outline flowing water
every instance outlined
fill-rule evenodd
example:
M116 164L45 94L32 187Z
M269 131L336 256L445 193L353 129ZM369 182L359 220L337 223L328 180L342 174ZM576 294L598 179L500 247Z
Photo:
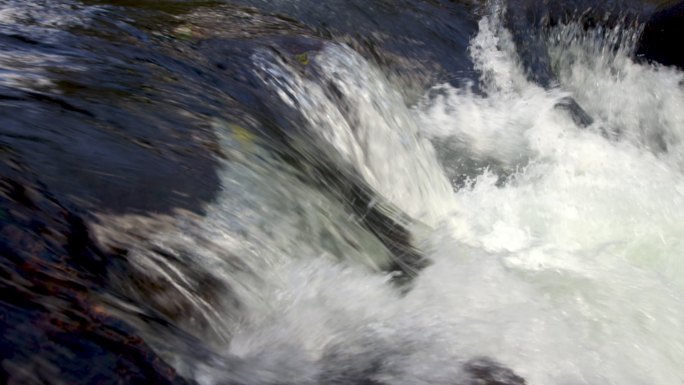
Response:
M116 261L85 287L97 309L128 324L181 378L201 384L469 384L468 362L484 356L514 371L529 384L684 384L684 88L684 73L674 68L635 62L632 55L640 32L638 23L588 27L571 21L538 31L555 78L547 88L531 80L506 21L505 3L470 4L407 2L325 2L165 3L165 9L148 2L7 2L0 9L4 39L29 35L41 43L15 42L0 53L0 84L3 88L3 144L35 173L35 184L84 217L96 248L117 253ZM9 376L34 367L8 355L3 364ZM573 99L592 120L582 125L562 103ZM65 353L36 352L59 368ZM15 116L8 115L18 100L29 100ZM446 25L444 11L458 22Z

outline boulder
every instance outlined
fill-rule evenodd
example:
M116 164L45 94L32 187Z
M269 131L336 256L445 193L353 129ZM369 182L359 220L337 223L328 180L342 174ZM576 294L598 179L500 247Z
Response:
M670 1L660 7L647 21L637 47L636 52L637 59L643 61L659 63L666 66L675 66L680 68L684 68L684 52L681 48L681 42L684 35L684 1Z

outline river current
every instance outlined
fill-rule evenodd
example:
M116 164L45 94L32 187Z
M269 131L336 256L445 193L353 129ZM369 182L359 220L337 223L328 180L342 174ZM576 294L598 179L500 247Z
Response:
M511 370L529 385L672 385L684 383L684 77L682 70L633 59L642 25L628 22L591 26L568 20L537 31L554 78L546 86L532 80L507 19L507 3L307 1L181 2L109 1L1 1L0 101L3 160L5 186L22 185L82 220L89 246L101 259L76 262L73 244L62 251L68 261L46 266L48 294L26 274L18 256L3 264L2 287L23 300L3 307L3 324L3 374L17 383L71 383L74 379L69 359L94 368L110 365L48 335L31 354L25 328L45 329L25 303L39 303L40 312L69 325L73 301L126 325L122 330L139 337L183 381L200 384L510 384L519 382L475 382L467 364L481 358ZM56 215L42 204L29 205L4 189L2 220L43 240ZM32 242L3 231L6 249L30 252ZM580 124L569 100L591 119ZM61 254L49 241L44 255ZM117 383L103 370L103 383ZM68 338L89 338L84 331ZM69 287L69 296L53 285Z

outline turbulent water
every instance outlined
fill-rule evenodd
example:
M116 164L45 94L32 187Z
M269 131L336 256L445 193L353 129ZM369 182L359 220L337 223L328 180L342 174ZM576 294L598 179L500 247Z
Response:
M336 2L313 5L293 1L249 4L267 13L259 14L247 7L182 10L167 33L180 43L162 42L164 55L177 49L189 62L162 61L164 67L186 71L190 62L200 68L181 86L152 85L145 99L124 96L128 90L101 72L104 101L124 98L111 106L136 111L152 129L168 110L186 110L181 94L206 109L180 113L174 127L199 120L206 131L167 135L182 144L159 149L164 160L184 151L207 154L219 188L212 192L191 177L179 176L178 195L209 194L195 211L185 198L170 198L172 210L113 210L88 206L88 199L55 182L47 185L87 208L88 225L95 243L106 250L125 250L124 265L102 273L108 284L94 296L99 309L125 321L182 377L200 384L457 384L468 380L467 363L484 356L514 371L529 384L636 384L671 385L684 383L684 169L684 73L674 68L635 62L632 55L641 29L636 23L589 28L571 21L540 31L555 79L549 88L531 80L506 20L504 3L463 6L477 23L471 35L465 33L463 52L446 52L447 42L436 52L466 58L432 61L421 47L413 57L398 57L406 46L373 45L402 38L373 31L374 44L330 26L326 38L283 35L284 22L290 32L314 23L333 24ZM74 47L67 49L7 50L0 54L0 85L10 90L67 94L54 80L53 63L74 78L89 70ZM425 260L405 263L366 215L381 215L410 234L409 252ZM42 25L31 24L54 46L63 45L57 32L73 21L49 17L56 6L35 3ZM0 11L5 28L28 28L20 20L29 5L9 1ZM81 16L78 22L107 17L108 5L63 3ZM166 75L127 73L122 53L103 53L118 75L167 79ZM578 124L571 110L561 106L572 99L592 118L590 124ZM104 107L88 120L136 122ZM173 190L174 173L164 171L158 190ZM86 133L73 146L109 139ZM156 174L149 170L131 188L142 189ZM90 103L96 96L72 87L67 91ZM10 144L26 157L30 157L33 144ZM155 109L154 98L163 94L168 105ZM449 69L467 58L473 68ZM44 179L61 177L46 165ZM41 119L39 108L21 120ZM227 66L206 65L227 56ZM301 23L274 15L299 15ZM234 30L222 24L241 18ZM114 151L105 146L92 159ZM187 48L192 38L208 42ZM245 45L249 38L268 42ZM124 128L120 137L136 137ZM377 1L377 8L394 6Z

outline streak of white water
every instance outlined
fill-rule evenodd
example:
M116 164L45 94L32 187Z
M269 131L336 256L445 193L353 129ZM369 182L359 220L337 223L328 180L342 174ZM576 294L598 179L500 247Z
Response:
M357 171L371 186L412 217L433 224L442 216L445 209L444 202L449 202L452 190L436 161L432 147L427 140L419 136L416 121L404 104L399 93L393 89L382 75L351 49L331 44L316 55L316 60L310 64L320 70L320 78L315 81L307 79L295 70L290 68L274 55L264 54L255 56L255 62L264 72L264 82L275 89L284 102L300 111L313 131L334 147ZM322 85L335 87L343 96L343 100L337 100L323 89Z
M231 339L214 343L214 348L235 362L227 373L209 365L194 373L201 384L221 383L227 379L246 384L274 384L347 383L365 376L386 384L457 384L462 362L481 354L500 360L526 378L529 384L635 384L671 385L684 383L684 302L684 181L681 144L684 103L681 72L631 63L625 50L596 51L605 41L586 38L551 43L551 55L560 76L560 89L546 90L526 80L509 37L496 15L484 17L471 46L471 56L483 75L484 96L442 84L418 107L409 111L384 77L349 49L329 45L310 59L320 79L315 81L271 55L256 55L253 59L265 85L302 113L309 128L335 148L379 193L413 216L433 226L424 248L434 263L416 278L412 290L402 298L383 277L342 259L380 263L381 246L348 219L324 194L303 186L292 175L250 156L251 152L227 126L216 125L225 137L225 150L241 160L227 164L223 173L224 193L209 209L210 216L180 230L202 234L201 242L172 233L159 237L158 243L192 243L203 266L232 287L243 306L239 315L211 321ZM467 156L506 165L513 173L503 185L492 170L483 169L460 190L452 191L426 137L450 143ZM573 96L597 119L593 126L580 130L555 103L567 96ZM331 81L344 97L344 111L323 89ZM238 255L245 267L237 272L216 249Z

